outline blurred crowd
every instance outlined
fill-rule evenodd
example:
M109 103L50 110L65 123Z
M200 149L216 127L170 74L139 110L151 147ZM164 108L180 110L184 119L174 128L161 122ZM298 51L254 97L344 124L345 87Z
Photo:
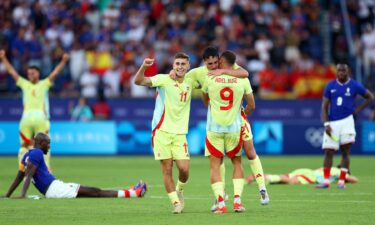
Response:
M0 47L6 50L8 58L19 73L24 74L26 65L35 65L41 68L42 73L45 77L60 60L63 52L69 52L71 56L69 64L58 77L51 93L60 96L82 96L88 98L94 98L103 95L108 98L117 97L146 97L154 95L148 89L133 85L132 79L144 57L156 58L156 64L145 72L147 76L170 72L172 55L182 50L190 55L192 67L202 65L201 50L209 45L217 46L222 50L230 49L237 54L237 63L249 71L252 84L257 95L263 98L320 98L326 82L335 77L334 63L340 61L353 62L349 55L349 46L345 34L343 17L338 0L325 1L313 0L135 0L1 0L0 5ZM354 70L355 65L349 63L355 73L360 71L369 82L365 82L371 87L375 66L375 37L374 24L375 0L346 0L352 33L355 58L354 61L361 63L360 70ZM18 90L0 63L0 92L4 94L14 94ZM329 12L329 31L322 28L322 10ZM324 32L329 32L329 45L323 41ZM326 54L333 58L327 61Z

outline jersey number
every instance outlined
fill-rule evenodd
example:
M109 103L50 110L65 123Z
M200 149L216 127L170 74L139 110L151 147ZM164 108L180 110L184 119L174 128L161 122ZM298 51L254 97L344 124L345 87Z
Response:
M220 95L221 99L228 102L227 106L220 106L220 110L226 111L227 110L231 109L233 105L233 90L228 87L225 87L227 88L223 88L220 92Z
M181 92L180 95L180 101L182 102L186 102L186 100L187 92Z
M337 100L337 106L341 106L343 102L343 98L342 97L338 97Z

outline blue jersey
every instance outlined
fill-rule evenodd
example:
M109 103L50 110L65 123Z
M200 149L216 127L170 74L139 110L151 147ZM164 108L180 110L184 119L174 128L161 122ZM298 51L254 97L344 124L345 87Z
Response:
M37 167L36 173L34 175L32 179L32 182L37 189L43 194L44 194L48 191L47 190L50 185L56 178L49 172L43 157L43 151L39 149L35 148L28 151L24 156L21 162L20 170L24 172L28 164L28 162L30 162Z
M333 80L328 83L324 91L324 97L328 98L330 102L329 115L329 120L332 121L339 120L347 117L353 113L355 109L355 99L358 94L364 96L366 92L366 90L363 85L354 80L350 79L344 84L340 84L337 80Z

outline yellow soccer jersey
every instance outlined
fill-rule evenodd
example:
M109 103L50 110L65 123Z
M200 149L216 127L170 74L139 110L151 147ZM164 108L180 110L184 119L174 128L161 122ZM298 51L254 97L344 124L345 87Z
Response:
M195 68L189 71L186 75L186 77L191 79L199 83L200 87L203 87L204 84L208 73L209 72L206 66L201 66L196 68ZM237 69L241 67L236 64L234 64L232 68L235 69Z
M190 110L191 95L192 89L198 86L192 79L187 78L181 83L172 79L166 74L159 74L155 76L150 78L152 82L152 87L157 87L157 95L154 113L152 123L152 130L159 129L166 132L176 134L186 134L188 130L188 126Z
M208 94L210 101L207 118L207 130L209 131L222 133L225 132L238 132L241 127L241 118L240 109L242 101L244 95L252 93L252 89L250 83L248 79L238 78L233 77L226 75L223 75L212 78L208 78L203 86L202 91Z
M49 100L48 91L52 84L50 80L48 78L41 80L35 84L34 84L27 80L21 77L19 77L17 81L16 85L21 88L23 95L23 112L25 113L32 110L35 111L42 111L48 118L49 116Z

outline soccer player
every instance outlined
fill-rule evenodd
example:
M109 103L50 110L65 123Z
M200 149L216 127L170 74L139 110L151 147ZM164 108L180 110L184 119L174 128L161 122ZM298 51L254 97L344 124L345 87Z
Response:
M248 120L247 115L244 110L241 110L242 121L241 132L243 143L243 148L247 157L249 161L250 167L257 183L260 195L260 201L262 205L266 205L270 202L269 197L266 187L266 184L265 179L263 175L264 174L261 162L259 157L256 152L253 142L253 135L251 129L251 127ZM255 102L254 104L254 109L255 107Z
M143 197L147 191L147 187L146 183L140 182L132 188L117 191L113 190L104 190L93 187L88 187L75 183L65 183L55 178L49 171L46 165L43 155L48 153L50 146L50 139L48 135L43 133L37 133L34 139L34 148L29 150L23 157L18 173L5 196L5 197L9 198L22 181L24 179L24 184L21 193L20 198L25 198L31 181L41 194L45 195L46 198L67 198L90 197L117 197L122 198L139 197Z
M204 101L209 103L206 130L207 130L205 155L209 157L210 165L210 172L211 186L217 201L214 213L226 213L227 211L224 200L224 188L221 180L220 169L224 155L224 150L226 150L226 155L231 159L233 167L234 202L233 207L235 212L241 212L246 211L241 202L241 198L244 182L244 174L241 162L241 149L242 145L241 126L242 122L241 117L241 106L243 95L248 103L244 111L248 114L253 110L255 106L249 79L240 79L225 75L221 75L206 80L202 89ZM232 67L236 61L236 57L234 53L230 51L225 51L220 58L220 64L222 68L227 69Z
M324 177L323 171L325 170L323 168L319 168L314 170L306 168L300 168L293 171L287 174L282 174L278 175L272 174L265 174L265 179L267 183L272 184L288 184L292 185L299 184L322 184ZM338 180L341 172L338 167L332 167L330 173L329 181L333 182ZM357 183L359 179L349 173L346 177L346 182L353 183ZM246 183L250 183L254 181L254 176L247 176Z
M39 132L48 133L50 128L49 115L48 91L51 86L58 75L63 69L66 63L69 59L69 54L64 54L61 61L49 75L48 77L42 80L39 80L40 74L39 68L35 66L29 66L27 69L27 74L28 80L19 75L17 71L15 70L6 57L4 50L0 50L0 57L7 71L16 82L16 85L21 88L23 96L23 112L19 127L20 131L20 145L21 145L18 156L19 165L24 155L32 145L32 139L35 134ZM50 154L49 151L45 158L47 166L50 170Z
M356 134L354 122L354 116L356 115L368 105L370 104L374 97L373 94L362 85L354 80L350 79L349 72L349 68L347 64L338 64L336 68L337 69L336 80L333 80L328 83L324 91L322 105L322 118L325 130L324 134L322 147L325 152L324 163L324 179L323 183L316 186L318 188L330 188L330 180L329 180L332 164L334 152L341 148L342 157L341 162L341 170L338 182L338 188L346 188L345 183L347 173L349 169L349 154L351 145L355 142L355 138ZM355 99L357 95L361 95L365 100L363 103L356 107L355 106Z
M169 76L161 74L151 77L144 77L145 70L153 64L154 59L145 58L135 77L135 84L150 87L157 87L157 98L152 123L152 142L155 160L159 160L161 165L164 182L164 184L170 200L174 208L172 212L177 214L183 212L184 204L183 191L189 176L189 162L190 158L186 136L188 129L191 97L192 89L199 86L194 81L184 77L190 66L189 61L189 56L184 53L177 53L174 58L173 69L178 79L174 80ZM177 186L175 186L172 174L173 161L175 161L179 172L179 176Z
M219 53L217 48L210 46L205 48L202 55L203 60L205 65L191 70L186 74L186 76L198 82L201 87L203 86L206 80L207 75L212 76L218 76L224 74L239 78L248 78L248 72L241 67L234 63L232 67L228 68L223 68L219 67ZM249 161L250 167L252 171L256 176L256 182L257 182L260 195L260 200L261 204L265 205L269 203L269 198L264 179L263 174L264 174L260 158L256 153L253 143L252 136L253 138L250 125L248 121L247 116L243 111L242 114L242 132L243 148ZM223 185L225 191L225 165L223 162L220 167L220 172ZM212 210L214 210L217 204L213 204ZM226 198L227 196L225 193Z

